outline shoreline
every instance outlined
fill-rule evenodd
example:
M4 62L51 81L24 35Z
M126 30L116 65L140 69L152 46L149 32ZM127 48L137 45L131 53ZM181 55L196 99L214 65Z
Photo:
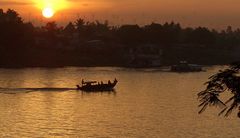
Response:
M148 67L139 67L123 66L117 66L111 65L95 66L67 66L69 65L63 66L38 66L32 65L34 66L7 66L3 67L5 66L0 67L0 69L18 69L35 68L47 68L51 69L64 68L118 68L135 69L164 69L169 68L173 65L168 65ZM206 64L204 65L200 65L204 67L221 66L226 66L230 64Z

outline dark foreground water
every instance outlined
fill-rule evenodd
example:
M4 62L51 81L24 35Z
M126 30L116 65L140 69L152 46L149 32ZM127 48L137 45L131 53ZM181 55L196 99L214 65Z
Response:
M213 67L207 68L207 72L195 73L184 73L180 74L160 71L156 69L137 70L118 68L71 68L49 69L36 68L34 69L0 69L0 137L100 137L149 137L172 138L236 138L240 136L240 119L237 118L234 112L231 117L227 118L217 116L219 110L212 108L201 115L198 115L197 100L197 92L204 88L202 84L208 79L206 78L222 67ZM116 88L116 92L108 93L84 93L74 90L75 85L80 82L82 78L107 81L109 79L113 79L118 77L119 83Z

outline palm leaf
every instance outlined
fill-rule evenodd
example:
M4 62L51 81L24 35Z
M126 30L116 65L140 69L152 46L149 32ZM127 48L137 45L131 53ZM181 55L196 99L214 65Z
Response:
M224 103L227 104L233 100L236 96L231 97L229 100L228 100Z
M237 108L240 104L240 76L238 76L240 72L240 62L238 62L230 65L228 69L223 70L219 70L219 72L209 77L209 81L203 84L207 85L206 86L206 89L198 93L198 99L200 103L199 106L201 108L199 112L200 113L204 112L208 106L218 106L224 108L219 114L220 115L226 112L225 116L229 116L233 110ZM225 103L223 102L219 99L219 95L224 92L230 92L235 95L234 96L228 99ZM226 104L232 102L233 100L233 103L229 106L231 107L226 107Z
M208 103L205 103L202 108L198 113L200 114L205 111L208 105Z
M228 108L228 107L224 108L218 115L219 116L223 114Z

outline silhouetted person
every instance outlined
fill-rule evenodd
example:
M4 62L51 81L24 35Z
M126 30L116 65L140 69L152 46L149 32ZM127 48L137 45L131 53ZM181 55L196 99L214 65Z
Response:
M114 79L114 83L117 83L118 82L116 78Z

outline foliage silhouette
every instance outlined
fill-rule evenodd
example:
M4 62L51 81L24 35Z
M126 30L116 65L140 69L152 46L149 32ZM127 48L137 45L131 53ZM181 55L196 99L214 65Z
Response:
M126 44L146 43L165 44L188 44L211 45L224 45L224 47L230 46L235 46L240 44L240 29L233 30L230 25L226 30L219 31L214 30L210 30L205 27L189 28L182 28L180 24L175 22L161 24L157 23L153 23L141 27L137 25L132 25L110 26L107 20L102 23L99 21L88 22L81 18L78 18L74 23L70 22L64 27L57 28L57 22L50 22L45 25L42 29L46 29L49 33L65 33L65 35L71 35L76 32L82 40L82 41L86 41L96 39L103 39L107 37L111 36L112 39L117 40L121 43ZM0 13L0 23L1 35L3 35L0 39L1 41L8 40L11 38L17 39L18 38L20 39L22 35L26 30L25 25L30 23L24 23L23 20L16 11L10 9L5 12L1 8ZM31 30L37 30L37 27L32 26Z
M223 70L221 70L216 74L210 77L208 82L206 82L207 87L206 88L206 89L198 94L199 101L201 102L199 106L202 109L198 112L201 113L209 106L219 106L223 108L223 110L218 114L220 115L225 114L225 116L229 116L232 111L237 108L239 108L240 110L240 75L239 77L240 71L240 62L236 62L232 64L227 69ZM224 102L220 99L220 96L225 93L229 93L233 96L229 98L229 99ZM239 109L238 117L240 117L240 111Z
M153 45L164 51L163 60L163 64L167 65L176 63L183 59L187 60L194 63L209 64L223 64L228 63L236 59L231 52L239 48L240 42L240 29L233 30L230 26L226 29L221 31L211 30L205 27L190 28L192 27L183 28L179 23L174 22L159 24L161 23L152 23L144 26L128 24L117 26L113 26L109 25L108 21L101 22L99 21L87 21L81 18L78 19L62 27L58 26L57 22L49 22L42 26L35 26L30 22L24 22L23 20L16 11L10 9L6 11L0 10L0 66L13 66L17 65L22 66L37 65L35 66L48 65L84 65L88 64L95 65L118 65L122 66L126 65L129 60L127 57L130 50ZM96 60L101 58L105 60ZM82 60L82 64L78 62ZM45 59L49 56L48 60Z

